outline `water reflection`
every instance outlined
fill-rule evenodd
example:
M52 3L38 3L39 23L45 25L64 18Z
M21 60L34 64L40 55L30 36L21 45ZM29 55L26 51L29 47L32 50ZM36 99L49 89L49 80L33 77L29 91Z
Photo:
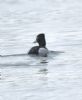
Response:
M47 84L48 79L47 75L48 73L48 69L44 68L43 68L39 70L38 73L39 79L43 84Z
M0 81L2 78L1 72L0 71Z
M48 71L48 69L44 68L39 70L39 74L42 74L47 75Z

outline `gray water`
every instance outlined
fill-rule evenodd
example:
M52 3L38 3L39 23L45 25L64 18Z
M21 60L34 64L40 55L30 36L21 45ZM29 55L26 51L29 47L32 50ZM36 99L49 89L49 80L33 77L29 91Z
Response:
M0 0L0 56L0 100L82 100L82 0ZM37 57L28 56L27 53L32 46L36 45L38 44L33 44L33 40L34 41L37 34L42 32L46 34L47 48L51 51L52 51L47 58Z

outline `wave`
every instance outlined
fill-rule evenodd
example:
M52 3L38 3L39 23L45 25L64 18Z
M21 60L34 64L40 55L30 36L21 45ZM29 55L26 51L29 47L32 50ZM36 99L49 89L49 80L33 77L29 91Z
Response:
M28 53L25 53L21 54L17 54L5 55L0 55L0 57L9 57L20 56L26 56L27 54Z
M0 55L0 60L1 60L0 64L0 68L3 67L12 67L10 66L16 67L20 67L18 66L22 67L35 66L41 66L46 65L53 60L55 60L53 59L57 57L56 56L60 55L60 54L65 52L60 51L51 51L50 50L49 55L48 57L44 57L34 56L35 55L31 56L33 55L29 56L28 55L27 53L16 54L6 55Z
M5 55L0 55L0 57L8 57L21 56L27 56L29 54L27 53L23 53L19 54L15 54ZM65 53L62 51L49 51L49 55L54 55L52 54L57 55L61 53ZM35 57L34 55L33 57ZM32 55L31 54L31 56L32 56Z

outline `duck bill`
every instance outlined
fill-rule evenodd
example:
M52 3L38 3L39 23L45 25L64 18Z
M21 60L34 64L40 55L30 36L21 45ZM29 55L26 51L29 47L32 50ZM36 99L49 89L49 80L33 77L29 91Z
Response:
M33 43L37 43L36 39Z

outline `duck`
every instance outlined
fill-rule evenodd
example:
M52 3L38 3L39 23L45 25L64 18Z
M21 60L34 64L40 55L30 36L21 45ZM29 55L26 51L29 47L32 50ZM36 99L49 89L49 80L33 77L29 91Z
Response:
M43 57L47 57L48 55L48 50L46 46L46 42L45 35L44 33L41 33L36 36L36 41L35 39L34 43L38 43L38 46L35 46L30 49L28 53L30 56L30 54L34 55L38 55Z

